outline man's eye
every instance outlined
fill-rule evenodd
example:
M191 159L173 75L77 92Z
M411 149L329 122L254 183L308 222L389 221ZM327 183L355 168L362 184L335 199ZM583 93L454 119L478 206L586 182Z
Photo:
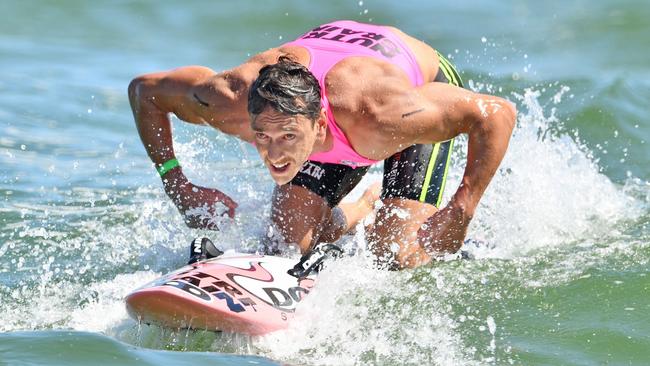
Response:
M296 136L295 134L287 134L283 136L286 138L284 139L289 140L294 140Z
M261 139L265 139L268 137L263 133L256 133L255 135L257 139L263 140Z

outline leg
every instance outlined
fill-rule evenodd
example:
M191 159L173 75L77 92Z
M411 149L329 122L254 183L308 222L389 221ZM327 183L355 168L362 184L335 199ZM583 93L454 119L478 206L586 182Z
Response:
M274 191L273 198L271 217L273 223L280 231L286 243L296 244L300 247L301 253L305 253L316 243L313 241L319 237L322 229L330 220L332 210L327 204L326 200L314 193L303 187L288 184L281 186L277 186Z
M423 247L419 244L417 235L418 231L427 219L438 211L435 206L413 200L392 198L382 200L383 205L377 213L374 226L369 234L369 240L373 254L377 257L378 263L390 269L413 268L429 262L432 258Z
M356 225L358 221L367 215L372 209L372 203L365 203L378 197L378 187L373 187L366 192L361 199L356 202L343 204L337 207L341 200L346 195L355 187L367 171L367 167L354 169L343 165L322 163L307 161L299 174L288 184L276 187L273 197L272 220L283 236L285 242L298 244L303 254L318 242L334 242Z
M384 185L382 195L384 205L377 214L376 223L369 237L372 249L382 263L388 264L390 268L414 267L426 263L432 259L429 253L452 252L459 248L449 246L440 247L435 239L418 237L421 226L432 216L438 213L444 189L449 161L453 144L453 140L432 145L414 145L386 160L384 164ZM435 81L463 87L460 76L454 67L445 57L438 53L439 66ZM453 215L442 209L436 218L438 227L437 233L441 236L450 235L445 230L445 222Z
M333 243L343 235L355 228L357 224L367 216L374 211L374 203L379 199L381 191L381 184L375 183L367 189L357 201L351 202L341 203L332 210L330 222L319 238L318 242L322 242Z
M384 184L382 194L383 207L378 211L374 227L369 236L372 251L378 257L378 262L393 269L415 267L426 263L432 259L430 253L438 251L428 243L424 246L418 236L418 231L429 218L438 212L437 206L441 203L453 140L433 145L414 145L384 161Z
M303 254L316 244L323 242L332 243L355 227L357 223L373 211L373 204L379 197L379 184L371 186L356 202L344 203L332 209L328 205L326 200L303 187L290 185L279 186L274 190L271 218L275 226L280 230L285 242L297 244Z

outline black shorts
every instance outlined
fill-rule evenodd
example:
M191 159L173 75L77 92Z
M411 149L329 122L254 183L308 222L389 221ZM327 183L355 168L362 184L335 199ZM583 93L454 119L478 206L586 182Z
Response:
M446 180L453 143L454 139L434 144L417 144L395 154L384 161L384 171L381 198L404 198L428 203L440 207ZM369 166L353 168L345 165L307 161L303 166L298 174L289 184L304 187L325 199L330 207L335 207L359 182L368 171ZM463 87L462 81L458 73L453 66L445 57L438 53L439 61L439 70L434 81L447 83L458 86Z

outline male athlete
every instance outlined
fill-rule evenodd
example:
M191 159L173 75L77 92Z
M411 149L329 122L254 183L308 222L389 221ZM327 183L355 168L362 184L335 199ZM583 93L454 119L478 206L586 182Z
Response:
M416 267L441 254L456 252L461 246L478 203L504 156L516 118L515 108L509 101L493 96L479 94L463 89L459 75L450 63L436 50L395 28L347 21L336 21L316 28L296 40L256 55L238 67L218 73L204 67L192 66L137 77L129 86L130 101L141 140L160 173L166 192L192 227L206 225L187 213L190 208L220 202L228 208L228 214L233 217L238 204L219 190L195 186L185 176L173 152L169 112L190 123L205 124L254 144L277 185L273 193L272 220L288 243L296 243L304 254L317 243L335 241L371 211L372 192L367 192L359 201L349 204L339 204L373 164L383 161L384 169L380 208L368 237L371 249L379 261L393 268ZM460 186L447 205L439 210L454 136L468 134L467 164Z

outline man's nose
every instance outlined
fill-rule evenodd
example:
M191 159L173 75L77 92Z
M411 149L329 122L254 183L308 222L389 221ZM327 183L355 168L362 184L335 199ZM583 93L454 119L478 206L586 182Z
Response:
M283 157L283 152L281 147L277 144L275 144L271 143L268 148L268 159L272 162L276 162Z

